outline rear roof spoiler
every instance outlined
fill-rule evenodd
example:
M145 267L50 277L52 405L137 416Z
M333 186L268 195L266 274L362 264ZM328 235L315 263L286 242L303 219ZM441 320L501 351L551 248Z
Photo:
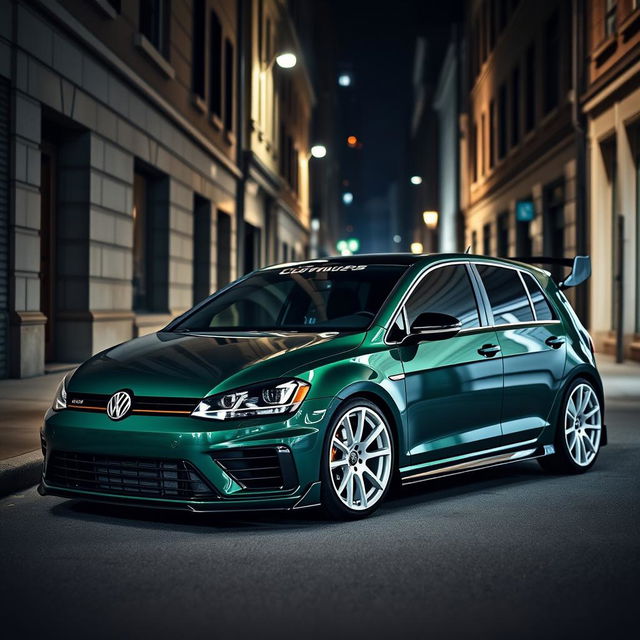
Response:
M571 271L567 277L559 284L560 289L565 289L579 285L586 281L591 276L591 261L589 256L575 256L573 259L569 258L545 257L518 257L513 260L528 264L539 265L559 265L567 267L571 267Z

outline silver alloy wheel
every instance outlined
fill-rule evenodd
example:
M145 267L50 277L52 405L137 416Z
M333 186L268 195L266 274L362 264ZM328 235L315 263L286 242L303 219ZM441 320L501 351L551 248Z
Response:
M589 465L593 460L598 452L601 436L602 422L600 404L596 394L590 385L583 383L574 388L568 400L565 415L565 438L570 456L577 465L584 467Z
M358 511L368 509L378 502L384 493L390 480L392 468L392 456L391 437L388 426L379 414L368 406L356 406L345 413L336 426L332 435L329 457L330 473L335 492L342 503L350 509Z

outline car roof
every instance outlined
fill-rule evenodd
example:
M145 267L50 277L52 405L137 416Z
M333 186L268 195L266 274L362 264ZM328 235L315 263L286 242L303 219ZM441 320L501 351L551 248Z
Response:
M424 254L402 253L373 253L369 254L359 254L348 256L333 256L322 258L276 264L265 268L270 269L297 266L309 266L325 264L379 264L408 266L437 259L455 259L474 260L478 259L505 264L517 264L522 267L532 268L530 266L511 260L489 256L460 253L430 253Z

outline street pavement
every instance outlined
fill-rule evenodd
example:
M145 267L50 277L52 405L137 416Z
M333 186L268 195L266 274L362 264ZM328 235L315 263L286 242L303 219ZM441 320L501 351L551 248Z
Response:
M605 362L608 397L609 442L590 473L572 477L547 475L533 462L524 462L405 488L365 522L329 523L312 511L288 514L229 516L168 513L92 504L40 496L32 489L0 500L0 609L3 638L254 638L391 638L406 633L425 638L637 638L640 584L640 388L637 365L623 370Z

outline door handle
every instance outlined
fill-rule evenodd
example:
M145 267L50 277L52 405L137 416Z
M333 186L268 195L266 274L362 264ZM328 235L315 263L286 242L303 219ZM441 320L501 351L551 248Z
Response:
M565 343L565 339L561 337L555 336L551 336L545 340L545 344L555 349L559 348L560 347Z
M478 349L478 353L483 356L488 357L492 357L496 355L500 350L500 346L493 344L486 344Z

